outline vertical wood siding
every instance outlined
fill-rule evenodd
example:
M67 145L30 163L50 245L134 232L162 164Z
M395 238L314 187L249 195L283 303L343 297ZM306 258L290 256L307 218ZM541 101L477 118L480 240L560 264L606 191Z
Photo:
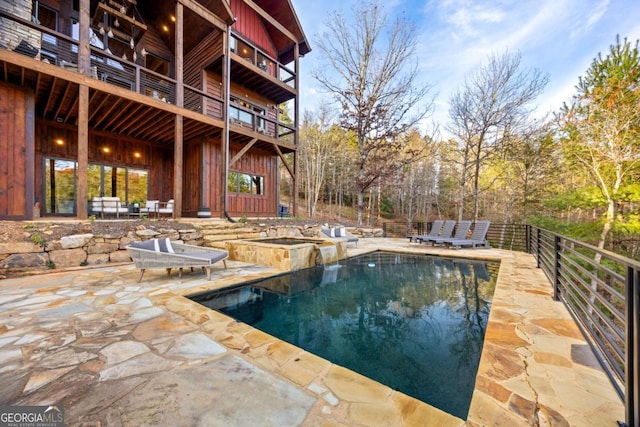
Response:
M213 54L221 54L223 45L222 31L215 31L210 33L195 47L186 54L184 60L184 83L198 89L202 89L202 70L214 60Z
M241 0L231 0L231 8L237 19L232 27L232 29L257 46L270 56L277 58L277 52L267 32L262 19L248 6Z
M33 161L33 144L31 139L34 133L27 128L34 125L28 118L34 114L29 108L33 109L33 102L29 100L29 94L21 89L8 86L0 85L0 146L0 218L25 219L30 214L34 200L27 200L33 198L33 177L29 175L33 170L30 166Z

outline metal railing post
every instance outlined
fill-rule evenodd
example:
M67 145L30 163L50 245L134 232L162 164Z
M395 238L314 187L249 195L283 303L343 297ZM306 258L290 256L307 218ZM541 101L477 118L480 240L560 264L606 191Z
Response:
M638 336L640 325L640 270L630 266L627 267L626 288L626 344L625 367L625 414L626 426L630 427L640 425L640 388L638 376L640 374L639 359L639 350L640 340Z
M553 275L554 281L553 285L554 287L554 292L553 297L554 301L558 301L560 294L560 279L561 259L560 255L561 245L561 239L559 235L554 235L554 271Z
M539 268L541 267L540 255L541 245L540 241L541 235L541 230L538 226L536 229L536 267Z

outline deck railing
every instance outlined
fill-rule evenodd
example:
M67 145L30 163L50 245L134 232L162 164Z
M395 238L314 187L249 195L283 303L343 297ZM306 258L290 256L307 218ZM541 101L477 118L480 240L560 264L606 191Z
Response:
M28 56L36 60L73 71L78 72L78 40L40 25L0 10L0 47ZM177 80L151 70L133 61L133 57L119 57L94 45L90 45L91 76L96 79L171 104L176 104ZM231 122L287 143L292 143L295 129L292 125L281 122L277 119L271 119L250 109L244 108L238 105L231 105L230 110ZM224 103L223 99L209 94L202 90L185 84L183 108L217 119L223 119ZM278 63L277 76L287 84L295 77L295 73ZM233 121L233 111L243 114L240 120Z
M532 254L554 288L554 299L562 301L568 309L586 338L625 405L625 416L626 426L640 426L640 388L639 384L640 322L640 262L534 226L519 224L492 224L486 236L492 247L525 252ZM384 236L389 237L401 237L428 232L431 223L418 222L414 223L388 222L383 225Z

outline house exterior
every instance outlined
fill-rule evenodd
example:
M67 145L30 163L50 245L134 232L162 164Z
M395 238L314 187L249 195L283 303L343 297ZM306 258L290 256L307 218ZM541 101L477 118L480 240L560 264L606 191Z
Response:
M290 0L0 0L0 219L30 219L40 216L66 216L86 218L94 213L96 197L117 197L124 209L123 216L136 215L147 200L158 200L176 218L201 216L228 217L275 217L279 210L279 165L281 161L293 179L295 193L299 105L299 59L311 51Z

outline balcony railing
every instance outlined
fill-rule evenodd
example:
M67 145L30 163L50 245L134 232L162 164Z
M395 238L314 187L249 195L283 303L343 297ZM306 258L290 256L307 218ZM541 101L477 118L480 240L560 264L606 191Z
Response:
M69 70L78 72L78 41L73 38L12 15L0 10L0 46L33 58L37 60ZM148 69L132 61L133 58L119 57L95 46L90 46L91 77L172 105L176 103L176 90L177 82L171 78ZM288 143L293 143L294 127L238 105L231 105L230 110L230 123L249 128L254 131ZM223 120L224 103L223 99L188 85L184 85L184 108L217 119ZM295 74L269 57L254 49L251 58L271 61L276 66L274 73L283 78L288 83L295 80Z
M229 115L230 123L235 125L240 126L271 137L288 142L293 143L292 135L296 132L294 127L280 122L276 119L272 119L265 115L245 107L236 103L232 103L229 108Z
M279 62L252 44L241 39L235 35L231 35L231 51L244 60L254 65L265 73L274 77L293 88L295 88L296 74L295 70L290 69L286 65Z
M487 237L492 247L531 253L553 286L554 298L563 302L576 321L619 395L625 402L627 427L640 425L640 388L639 384L640 364L640 262L540 228L522 224L491 224ZM406 223L388 222L383 224L384 236L405 237L415 234L421 234L429 230L431 224L422 222Z

